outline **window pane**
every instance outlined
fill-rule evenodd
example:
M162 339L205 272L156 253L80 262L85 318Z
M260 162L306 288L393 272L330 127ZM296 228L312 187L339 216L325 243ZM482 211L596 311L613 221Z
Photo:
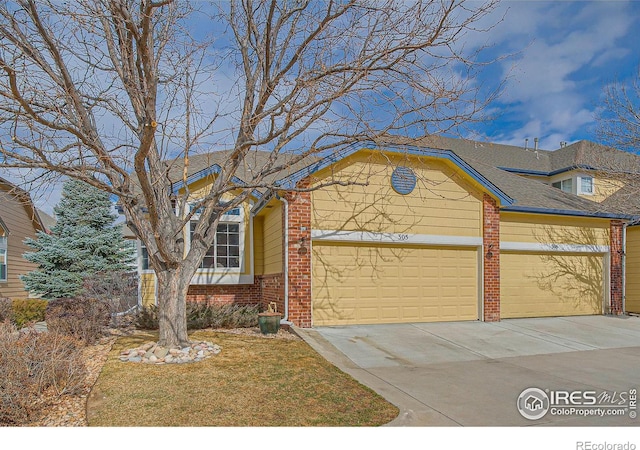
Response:
M207 256L205 256L200 267L203 268L211 268L215 267L215 259L213 255L209 256L208 254Z
M0 280L6 281L7 279L7 251L5 250L0 250Z
M562 188L561 186L562 191L569 193L572 193L572 179L562 180Z
M582 193L593 193L593 179L590 177L582 177L581 180L581 189Z
M200 267L203 268L227 268L231 267L236 268L240 268L240 235L240 224L236 223L218 223L216 230L216 237L214 243L207 252L205 257ZM192 238L196 223L194 220L190 225Z
M148 251L145 245L141 243L141 260L142 270L149 270L149 258Z

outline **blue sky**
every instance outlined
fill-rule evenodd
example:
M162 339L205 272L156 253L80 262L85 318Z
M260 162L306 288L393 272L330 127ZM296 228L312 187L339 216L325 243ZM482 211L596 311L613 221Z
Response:
M621 1L611 0L571 1L503 0L492 17L485 18L489 24L503 16L503 20L489 32L470 36L472 47L485 43L492 46L486 56L498 58L510 55L483 72L475 82L488 90L495 88L499 80L506 79L502 95L490 105L487 111L494 118L463 132L463 137L522 146L527 137L532 147L534 138L539 138L540 148L551 150L559 148L561 140L570 143L584 139L597 141L596 126L603 90L608 83L627 80L636 75L640 64L640 12L640 0ZM60 197L60 185L49 184L32 193L37 206L50 213Z
M495 85L495 79L507 78L502 95L490 105L490 112L496 119L475 128L475 138L507 144L524 145L524 139L529 137L529 146L533 145L533 138L539 137L541 148L551 150L559 148L561 141L573 142L584 139L598 141L596 130L596 118L600 107L603 89L609 83L628 80L637 73L640 62L640 1L532 1L511 0L502 2L497 13L505 13L505 19L488 34L488 42L494 46L492 50L494 55L514 55L484 73L479 81L487 86Z

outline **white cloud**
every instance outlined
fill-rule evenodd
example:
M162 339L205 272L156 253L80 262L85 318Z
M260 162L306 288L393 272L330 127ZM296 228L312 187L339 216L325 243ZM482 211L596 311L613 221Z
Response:
M505 142L523 144L525 138L541 137L540 145L558 148L560 140L569 141L593 125L598 95L606 81L615 76L608 65L620 64L629 53L636 40L633 24L639 20L639 9L629 2L617 1L556 2L540 1L506 1L501 8L507 11L504 22L497 27L492 36L497 45L505 54L521 51L503 63L503 76L509 76L504 92L498 104L504 115L502 120L509 123L509 130L499 130L494 136L502 136Z

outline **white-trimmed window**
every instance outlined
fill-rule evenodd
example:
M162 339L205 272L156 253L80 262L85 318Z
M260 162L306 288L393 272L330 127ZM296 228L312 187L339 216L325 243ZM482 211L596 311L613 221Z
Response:
M0 225L0 282L7 282L7 274L8 270L7 265L7 260L8 256L7 251L7 234L4 229Z
M568 193L573 193L573 181L571 178L567 179L552 183L552 186L561 190Z
M580 185L580 194L584 194L591 195L594 193L593 188L594 188L593 183L593 177L587 176L581 176L583 177L579 177L580 182L579 187Z
M140 242L140 253L139 257L140 261L140 267L142 271L150 270L149 263L149 256L148 251L145 245L142 241L138 241Z
M243 263L244 228L243 209L239 207L230 210L223 214L217 226L215 238L213 244L207 251L200 266L201 270L211 270L240 271ZM190 221L189 243L190 242L197 226L197 215L195 220Z

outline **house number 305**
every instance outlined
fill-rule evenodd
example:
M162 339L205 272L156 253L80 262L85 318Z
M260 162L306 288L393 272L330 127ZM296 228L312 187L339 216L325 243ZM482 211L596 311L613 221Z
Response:
M398 240L401 241L407 241L409 239L409 235L407 234L399 234L398 236Z

